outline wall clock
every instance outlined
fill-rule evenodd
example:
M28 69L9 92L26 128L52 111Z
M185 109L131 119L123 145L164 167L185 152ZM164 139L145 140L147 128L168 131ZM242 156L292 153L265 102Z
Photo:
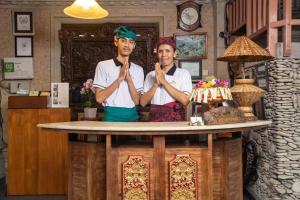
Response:
M187 1L179 5L177 5L177 27L185 31L191 31L195 30L199 27L202 27L201 22L201 5L193 1Z

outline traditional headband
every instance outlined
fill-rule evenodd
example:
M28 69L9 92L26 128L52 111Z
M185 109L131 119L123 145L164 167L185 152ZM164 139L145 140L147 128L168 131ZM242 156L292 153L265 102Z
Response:
M130 39L134 41L136 41L136 33L130 30L125 26L121 25L123 26L120 26L116 29L115 29L114 33L116 37L121 38L126 38Z
M157 50L159 46L164 44L168 44L169 45L175 50L176 50L176 43L174 39L172 38L174 37L160 37L159 40L157 47Z

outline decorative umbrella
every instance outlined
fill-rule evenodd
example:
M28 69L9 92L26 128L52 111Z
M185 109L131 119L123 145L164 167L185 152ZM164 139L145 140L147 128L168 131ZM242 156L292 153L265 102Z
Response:
M273 57L268 51L262 48L257 44L245 36L240 36L226 49L223 56L217 58L218 61L237 62L243 63L246 62L254 62L272 59Z
M254 42L245 36L241 36L236 39L225 51L223 56L217 58L218 61L237 62L242 64L242 69L243 79L236 80L236 84L230 89L234 100L239 104L239 109L244 112L245 116L249 121L256 120L256 118L253 113L252 104L259 100L265 91L258 87L253 85L254 81L253 79L245 79L244 66L244 62L254 62L272 59L273 57L268 51L262 48Z

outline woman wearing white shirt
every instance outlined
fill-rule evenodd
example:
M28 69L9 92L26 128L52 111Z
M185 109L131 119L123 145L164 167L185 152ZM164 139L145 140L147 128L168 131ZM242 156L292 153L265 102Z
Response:
M157 51L159 62L155 64L155 70L148 73L145 80L144 85L144 93L140 99L140 104L145 107L150 101L150 111L149 115L150 121L185 121L185 108L189 103L188 96L192 89L192 85L191 76L187 70L179 68L177 68L174 62L174 59L176 55L176 44L174 40L170 37L163 37L159 39Z

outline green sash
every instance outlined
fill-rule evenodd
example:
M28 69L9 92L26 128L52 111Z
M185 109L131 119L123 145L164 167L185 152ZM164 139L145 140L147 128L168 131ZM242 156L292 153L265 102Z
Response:
M108 106L104 107L104 114L103 121L118 122L130 122L137 121L139 117L138 116L136 109L136 107L131 108L117 107L113 107Z

